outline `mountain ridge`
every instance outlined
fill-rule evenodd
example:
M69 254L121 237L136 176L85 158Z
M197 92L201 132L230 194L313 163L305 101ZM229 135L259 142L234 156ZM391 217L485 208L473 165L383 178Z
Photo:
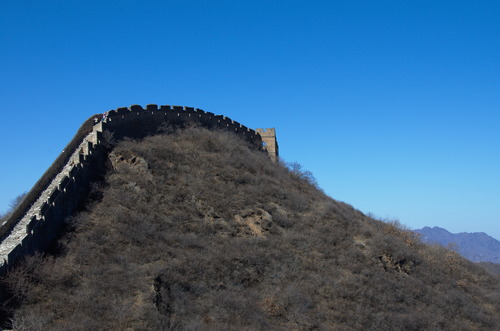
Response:
M483 232L478 232L470 233L464 232L454 234L443 228L435 226L431 228L427 226L413 231L420 234L423 241L429 243L436 243L446 247L449 246L457 250L457 252L466 258L474 262L485 262L500 263L500 241L499 241ZM452 246L456 244L456 248Z
M337 330L398 329L413 330L442 329L446 330L469 329L496 330L500 324L499 280L454 252L441 247L422 244L416 234L369 217L347 204L332 199L319 190L310 175L297 168L271 162L269 157L233 133L194 127L170 128L149 137L121 141L114 144L107 155L105 172L100 180L93 183L84 209L65 220L66 231L48 254L29 257L2 280L11 295L7 309L13 330L27 328L71 330L88 329L117 329L281 330L300 329Z
M255 131L227 117L191 107L149 104L144 108L138 104L127 107L122 107L100 114L93 115L84 122L65 148L15 208L0 221L0 275L5 272L24 256L45 250L57 235L64 219L78 209L88 192L90 182L100 176L109 138L115 140L140 138L157 133L162 127L173 126L179 127L197 125L229 131L242 137L255 148L267 151L274 160L279 156L274 129ZM263 147L263 136L269 147Z

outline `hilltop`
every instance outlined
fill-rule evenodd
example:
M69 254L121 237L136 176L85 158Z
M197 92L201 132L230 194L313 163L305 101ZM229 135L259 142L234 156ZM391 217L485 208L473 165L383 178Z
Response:
M84 210L67 219L65 232L45 256L34 255L2 279L8 285L13 299L9 303L13 328L64 330L95 329L199 329L258 330L279 329L364 330L368 329L407 330L437 329L458 330L469 329L496 330L500 324L500 287L499 280L456 253L437 246L424 245L413 233L370 218L349 205L332 199L318 189L311 175L299 168L271 162L266 154L250 147L248 142L231 133L192 127L183 129L167 129L164 133L138 140L125 140L109 147L107 170L93 185Z

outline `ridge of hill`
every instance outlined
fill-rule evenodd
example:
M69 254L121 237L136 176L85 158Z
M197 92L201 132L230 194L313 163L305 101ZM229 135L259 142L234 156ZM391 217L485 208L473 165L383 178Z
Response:
M257 129L257 132L227 117L191 107L149 104L144 108L139 105L118 108L104 113L94 115L85 121L65 148L27 194L23 197L12 211L0 219L0 275L15 265L18 260L37 251L44 251L58 235L64 219L79 209L88 192L90 183L102 174L103 162L107 153L107 146L110 142L127 138L136 139L155 134L165 126L173 126L182 127L196 124L209 128L217 128L235 133L259 150L266 150L271 158L276 161L279 154L274 129Z
M482 267L489 272L495 275L499 275L500 277L500 264L497 264L489 262L477 262L476 264Z
M466 233L466 232L455 234L451 233L445 229L436 226L431 228L426 226L425 228L414 230L414 231L420 234L423 241L427 243L435 243L444 246L454 245L457 252L466 258L474 262L483 262L500 263L500 241L499 241L483 232L471 233Z
M266 154L249 147L250 143L230 133L202 128L189 127L183 129L165 128L164 134L116 143L107 157L107 170L102 179L93 184L85 209L66 220L66 232L48 254L31 256L2 279L12 297L2 307L11 317L10 328L21 329L78 330L82 329L245 330L275 329L364 330L368 329L405 330L458 330L471 329L496 330L500 325L500 285L498 279L454 252L438 246L425 245L413 234L394 225L375 220L346 204L329 198L317 188L310 174L299 169L271 162Z

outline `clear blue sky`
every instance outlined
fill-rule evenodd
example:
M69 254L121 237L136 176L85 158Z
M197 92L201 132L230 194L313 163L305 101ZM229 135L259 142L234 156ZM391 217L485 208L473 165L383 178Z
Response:
M500 240L500 1L421 0L267 1L178 1L0 0L0 100L1 114L0 211L5 211L13 198L31 187L66 145L83 121L93 114L124 106L153 103L192 106L227 116L250 127L276 127L282 159L289 162L295 161L314 173L321 187L332 197L383 218L395 218L412 228L437 225L453 232L485 232Z

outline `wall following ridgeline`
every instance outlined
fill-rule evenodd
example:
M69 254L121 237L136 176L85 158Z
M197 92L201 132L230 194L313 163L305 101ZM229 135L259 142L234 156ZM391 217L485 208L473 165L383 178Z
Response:
M64 225L64 220L79 208L87 196L91 182L95 181L102 172L108 151L104 145L103 134L107 134L118 140L125 138L142 138L149 135L157 134L163 125L184 126L194 123L210 128L224 129L239 135L260 150L267 150L273 162L278 158L277 148L269 148L269 136L265 134L267 143L264 147L261 134L226 117L190 107L172 106L159 106L151 104L144 108L138 105L133 105L127 108L118 108L105 113L92 116L83 123L73 138L53 163L32 188L18 206L7 218L0 227L0 274L4 273L25 255L30 255L37 251L43 251L56 239ZM261 132L273 132L275 141L274 129L257 129Z

